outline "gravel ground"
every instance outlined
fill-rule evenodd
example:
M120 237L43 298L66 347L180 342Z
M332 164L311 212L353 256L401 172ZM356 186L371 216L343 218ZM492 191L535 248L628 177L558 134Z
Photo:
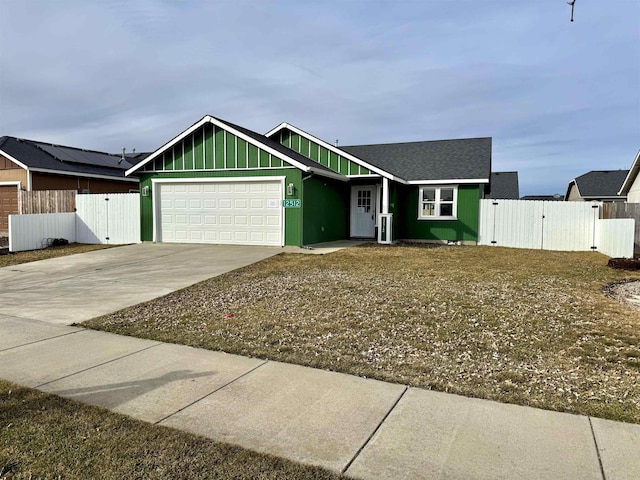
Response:
M640 310L640 281L633 281L629 282L618 283L609 287L607 293L613 298L637 310Z
M446 247L431 249L407 246L383 247L358 247L323 256L281 255L150 302L85 323L90 327L137 336L322 368L437 390L519 404L640 423L640 313L602 294L605 284L640 279L640 274L607 268L607 257L594 253L547 252L480 247Z

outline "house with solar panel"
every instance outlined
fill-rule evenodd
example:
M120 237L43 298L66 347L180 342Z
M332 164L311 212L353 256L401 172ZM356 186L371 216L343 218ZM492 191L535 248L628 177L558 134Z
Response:
M33 191L40 190L74 190L78 193L118 193L137 192L139 182L137 176L125 176L125 172L142 159L146 154L119 155L23 139L3 135L0 139L0 236L8 233L8 215L20 213L18 195L19 190Z

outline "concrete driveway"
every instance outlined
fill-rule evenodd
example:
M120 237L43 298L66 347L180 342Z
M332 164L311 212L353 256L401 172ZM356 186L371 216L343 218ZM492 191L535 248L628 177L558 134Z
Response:
M60 324L69 324L80 322L161 296L204 280L290 250L291 248L206 245L164 244L143 243L34 262L0 269L0 313L12 317L37 320Z

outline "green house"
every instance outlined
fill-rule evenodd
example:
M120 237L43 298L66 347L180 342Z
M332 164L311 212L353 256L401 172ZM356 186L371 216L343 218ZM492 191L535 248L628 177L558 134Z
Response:
M142 241L235 244L249 245L300 246L352 238L375 239L383 243L399 240L477 242L479 201L488 191L491 173L491 138L480 138L336 147L285 122L264 135L215 117L206 116L162 146L128 171L127 175L134 173L140 177Z

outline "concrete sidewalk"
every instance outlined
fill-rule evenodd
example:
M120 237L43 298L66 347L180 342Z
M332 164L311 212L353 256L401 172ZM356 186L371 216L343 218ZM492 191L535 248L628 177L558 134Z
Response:
M142 419L301 462L322 466L360 478L497 479L640 479L640 426L450 395L304 367L220 353L24 319L0 314L0 378Z

